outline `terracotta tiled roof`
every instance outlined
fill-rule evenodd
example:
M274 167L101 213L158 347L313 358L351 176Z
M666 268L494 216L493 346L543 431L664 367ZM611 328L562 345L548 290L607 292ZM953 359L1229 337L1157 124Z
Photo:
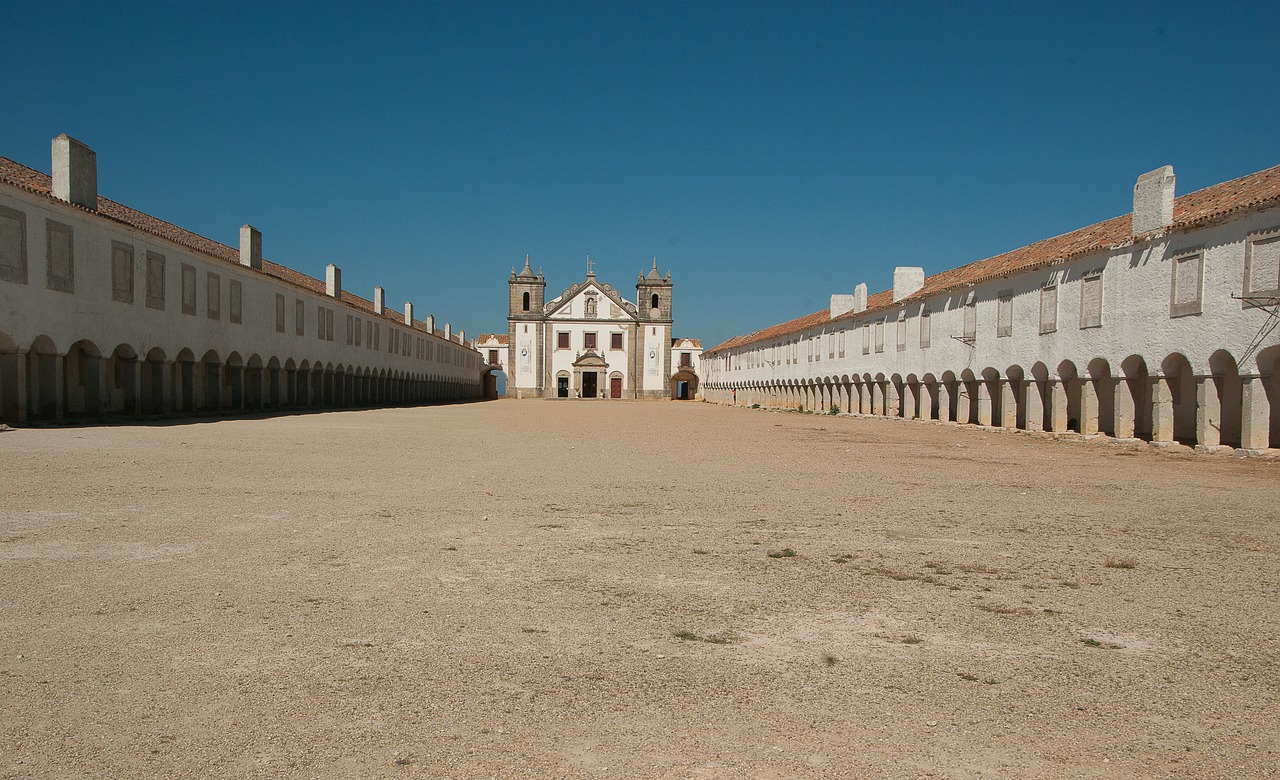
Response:
M96 212L85 210L171 242L203 255L243 268L239 263L239 250L174 225L106 198L99 196L97 200L98 207ZM0 156L0 182L53 200L50 176ZM325 282L276 263L263 259L261 272L289 284L321 295L325 295ZM342 302L373 316L374 307L372 301L343 290L340 298ZM404 325L403 313L385 308L381 319ZM414 328L425 331L424 322L414 321ZM82 208L58 200L61 205Z
M509 334L480 334L477 340L477 344L484 345L495 343L501 346L505 346L509 344Z
M921 290L895 304L892 299L892 290L879 292L869 297L866 311L843 314L836 320L848 320L904 303L918 301L989 280L1032 270L1088 254L1133 244L1131 215L1126 214L989 258L927 277ZM1280 205L1280 165L1248 176L1219 184L1176 198L1174 205L1174 223L1169 231L1185 230L1222 221L1237 213ZM709 350L707 354L790 335L830 321L829 308L752 333L736 336Z
M686 338L672 338L672 347L682 343L687 343L692 348L702 349L702 343L700 339Z

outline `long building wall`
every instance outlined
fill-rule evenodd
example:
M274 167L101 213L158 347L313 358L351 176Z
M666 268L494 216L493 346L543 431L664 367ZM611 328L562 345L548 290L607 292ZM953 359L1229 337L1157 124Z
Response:
M1173 200L1171 169L1167 169L1167 202L1154 205L1166 215L1144 230L1150 204L1135 196L1136 219L1126 216L925 279L920 269L897 269L894 289L865 298L865 287L853 296L833 296L833 308L724 343L703 355L705 397L717 402L928 419L1032 430L1057 431L1258 450L1280 444L1280 167Z
M6 422L108 414L148 414L426 403L480 398L483 391L481 357L460 336L435 330L434 323L413 320L411 305L402 313L385 309L380 287L371 302L341 290L341 271L332 265L324 282L261 259L261 235L246 225L239 251L97 196L92 151L62 136L54 142L54 177L49 177L0 157L0 415Z

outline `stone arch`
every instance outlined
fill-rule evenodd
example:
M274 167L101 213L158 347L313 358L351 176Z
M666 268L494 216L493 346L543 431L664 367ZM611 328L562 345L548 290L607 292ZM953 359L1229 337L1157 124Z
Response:
M1000 402L1001 415L999 419L1001 426L1023 430L1027 428L1027 381L1022 367L1016 364L1006 367L1004 374L1004 379L1001 383Z
M1049 369L1042 361L1036 361L1031 367L1024 388L1026 411L1026 429L1036 431L1052 430L1051 409L1053 390L1053 385Z
M1057 368L1057 380L1051 411L1053 422L1052 430L1056 432L1072 431L1080 432L1081 394L1082 381L1074 362L1064 359Z
M106 388L102 354L96 344L85 338L74 343L70 346L64 359L64 383L65 413L69 416L96 416L102 413Z
M1250 409L1245 411L1252 412L1251 425L1256 426L1259 432L1257 436L1267 442L1270 448L1280 448L1280 345L1275 345L1259 352L1256 361L1260 377L1259 381L1264 399L1251 399ZM1267 418L1265 422L1256 417L1263 413Z
M273 355L268 359L264 368L265 374L265 404L271 408L277 409L284 405L285 399L285 383L283 377L283 367L278 357Z
M1199 404L1201 397L1205 399L1198 410L1197 443L1212 445L1217 444L1239 447L1241 443L1241 380L1236 359L1228 350L1220 349L1211 354L1208 363L1211 376L1201 380L1204 388L1197 399Z
M103 401L104 410L112 413L135 415L141 411L140 366L137 352L131 344L121 343L115 347L106 361L104 382L105 394Z
M939 387L940 398L939 403L939 419L944 422L959 421L958 413L963 406L960 396L963 386L956 374L950 370L945 370L941 377Z
M1114 409L1115 435L1119 438L1136 438L1150 441L1152 437L1152 385L1146 362L1140 355L1134 354L1124 359L1120 365L1120 378L1116 385Z
M32 343L28 350L26 376L27 410L30 417L49 419L61 418L64 408L64 399L61 387L63 377L62 362L62 355L51 338L45 335L39 335Z
M1190 361L1179 351L1166 356L1161 365L1161 373L1163 377L1162 398L1159 403L1153 403L1153 415L1159 422L1168 422L1168 434L1164 433L1162 427L1157 425L1158 432L1153 434L1153 440L1164 441L1176 441L1186 444L1196 444L1196 422L1197 414L1196 383Z
M981 418L980 411L980 395L982 391L980 378L973 370L966 368L961 372L958 387L960 395L957 405L957 422L968 424L978 424Z
M932 372L923 374L920 381L921 393L921 413L924 418L930 420L939 420L939 380Z
M22 356L15 340L7 333L0 331L0 420L11 422L18 422L26 419L25 397L26 391L26 366L22 364Z
M223 404L222 391L223 387L222 376L222 363L216 351L210 349L202 357L196 367L200 377L197 383L197 391L201 394L199 408L203 411L218 411Z
M1097 356L1086 365L1087 378L1082 378L1081 387L1081 433L1086 434L1104 433L1115 436L1114 411L1115 386L1109 361Z
M244 408L254 411L263 409L266 392L264 386L265 377L264 362L259 354L253 353L245 362L243 369L243 390Z

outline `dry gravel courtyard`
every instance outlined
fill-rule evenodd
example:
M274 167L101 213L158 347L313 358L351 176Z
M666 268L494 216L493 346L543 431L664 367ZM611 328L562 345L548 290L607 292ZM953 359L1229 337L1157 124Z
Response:
M734 409L696 403L506 402L153 425L24 429L0 434L3 494L0 540L0 770L2 778L447 777L783 778L787 777L1236 778L1280 776L1280 462L1108 446L946 425Z

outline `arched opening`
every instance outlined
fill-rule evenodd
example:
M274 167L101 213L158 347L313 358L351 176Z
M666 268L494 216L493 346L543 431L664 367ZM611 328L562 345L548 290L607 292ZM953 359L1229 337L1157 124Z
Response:
M1056 383L1052 406L1053 431L1060 432L1068 431L1081 432L1080 420L1081 400L1081 382L1079 374L1074 363L1070 361L1064 361L1058 365L1058 382Z
M1050 376L1048 368L1044 363L1038 361L1031 366L1030 377L1024 386L1024 393L1026 409L1026 429L1036 431L1052 430L1051 410L1052 398Z
M223 389L222 394L223 406L229 406L231 411L238 413L245 408L245 385L244 366L242 358L237 352L232 352L228 357L223 373Z
M960 376L959 388L960 397L957 402L957 422L968 424L979 424L981 417L979 394L981 390L978 378L971 369L965 369ZM989 423L989 405L988 407L988 425Z
M944 422L950 422L959 421L958 414L962 406L960 396L961 384L955 373L949 370L943 373L939 386L939 419Z
M939 420L939 390L937 377L931 373L927 373L921 379L921 415L929 420Z
M482 392L484 400L496 400L504 395L506 382L504 372L498 367L491 367L483 372L481 376L482 382ZM498 387L501 382L502 388Z
M175 406L179 411L189 414L194 414L197 410L200 402L197 394L200 378L196 360L193 351L188 348L183 348L176 357L173 367L172 379L175 390Z
M163 350L158 347L151 349L146 355L140 368L140 403L142 413L152 415L163 414L167 407L169 391L166 385L166 356Z
M1197 408L1195 380L1190 363L1186 357L1180 353L1173 353L1165 358L1161 365L1161 372L1164 378L1168 409L1172 419L1172 440L1189 445L1196 444L1196 426ZM1153 409L1153 415L1158 413Z
M67 415L91 417L100 415L103 410L103 398L105 393L103 369L103 362L100 351L91 341L81 340L71 346L64 360L64 383Z
M569 398L570 394L570 382L571 376L568 371L562 370L556 374L556 398Z
M36 338L28 351L27 360L27 393L28 413L30 417L45 419L56 419L61 417L64 409L64 397L60 387L63 377L62 360L52 340L48 337L43 335Z
M659 295L655 293L651 297L651 310L658 310L660 307L660 302Z
M1000 420L1003 427L1025 430L1027 426L1026 389L1026 381L1022 368L1013 364L1006 369L1004 379L1001 383L1000 398Z
M524 292L522 298L522 310L526 312L530 311L531 300L529 292Z
M1267 424L1259 426L1266 430L1269 447L1280 448L1280 344L1261 351L1257 360L1262 388L1265 398L1265 413L1268 418Z
M978 424L988 426L999 425L1003 418L1001 379L999 371L991 367L986 367L981 373L980 379L977 383L978 397Z
M223 388L222 375L222 363L215 351L209 350L202 358L199 365L202 380L199 384L204 394L200 406L200 410L206 412L217 412L222 406L222 392Z
M1114 409L1115 435L1120 438L1135 438L1150 441L1152 437L1152 399L1151 382L1145 361L1141 356L1131 355L1120 364L1123 377L1116 385Z
M264 400L266 405L273 409L279 409L282 405L282 383L281 379L282 369L278 357L272 356L268 361L265 368L266 386L265 390L266 396Z
M25 390L25 369L15 340L6 333L0 332L0 419L9 422L17 422L26 417L23 401Z
M1239 447L1241 442L1241 381L1236 361L1227 350L1219 350L1210 355L1209 366L1212 377L1212 386L1206 386L1206 393L1213 392L1213 396L1205 408L1211 408L1215 400L1218 408L1218 419L1216 427L1210 414L1204 424L1211 430L1203 437L1198 434L1198 439L1204 438L1201 443L1218 444ZM1217 427L1217 442L1213 441L1212 429Z
M245 408L254 411L260 411L264 406L264 375L263 362L259 354L253 354L246 363L244 370L244 386Z
M134 415L140 412L140 368L135 350L127 343L116 346L106 364L106 396L104 400L104 410L112 413Z
M1086 434L1103 433L1115 436L1114 416L1114 405L1115 392L1110 365L1105 359L1096 358L1087 365L1088 378L1081 385L1081 432Z

